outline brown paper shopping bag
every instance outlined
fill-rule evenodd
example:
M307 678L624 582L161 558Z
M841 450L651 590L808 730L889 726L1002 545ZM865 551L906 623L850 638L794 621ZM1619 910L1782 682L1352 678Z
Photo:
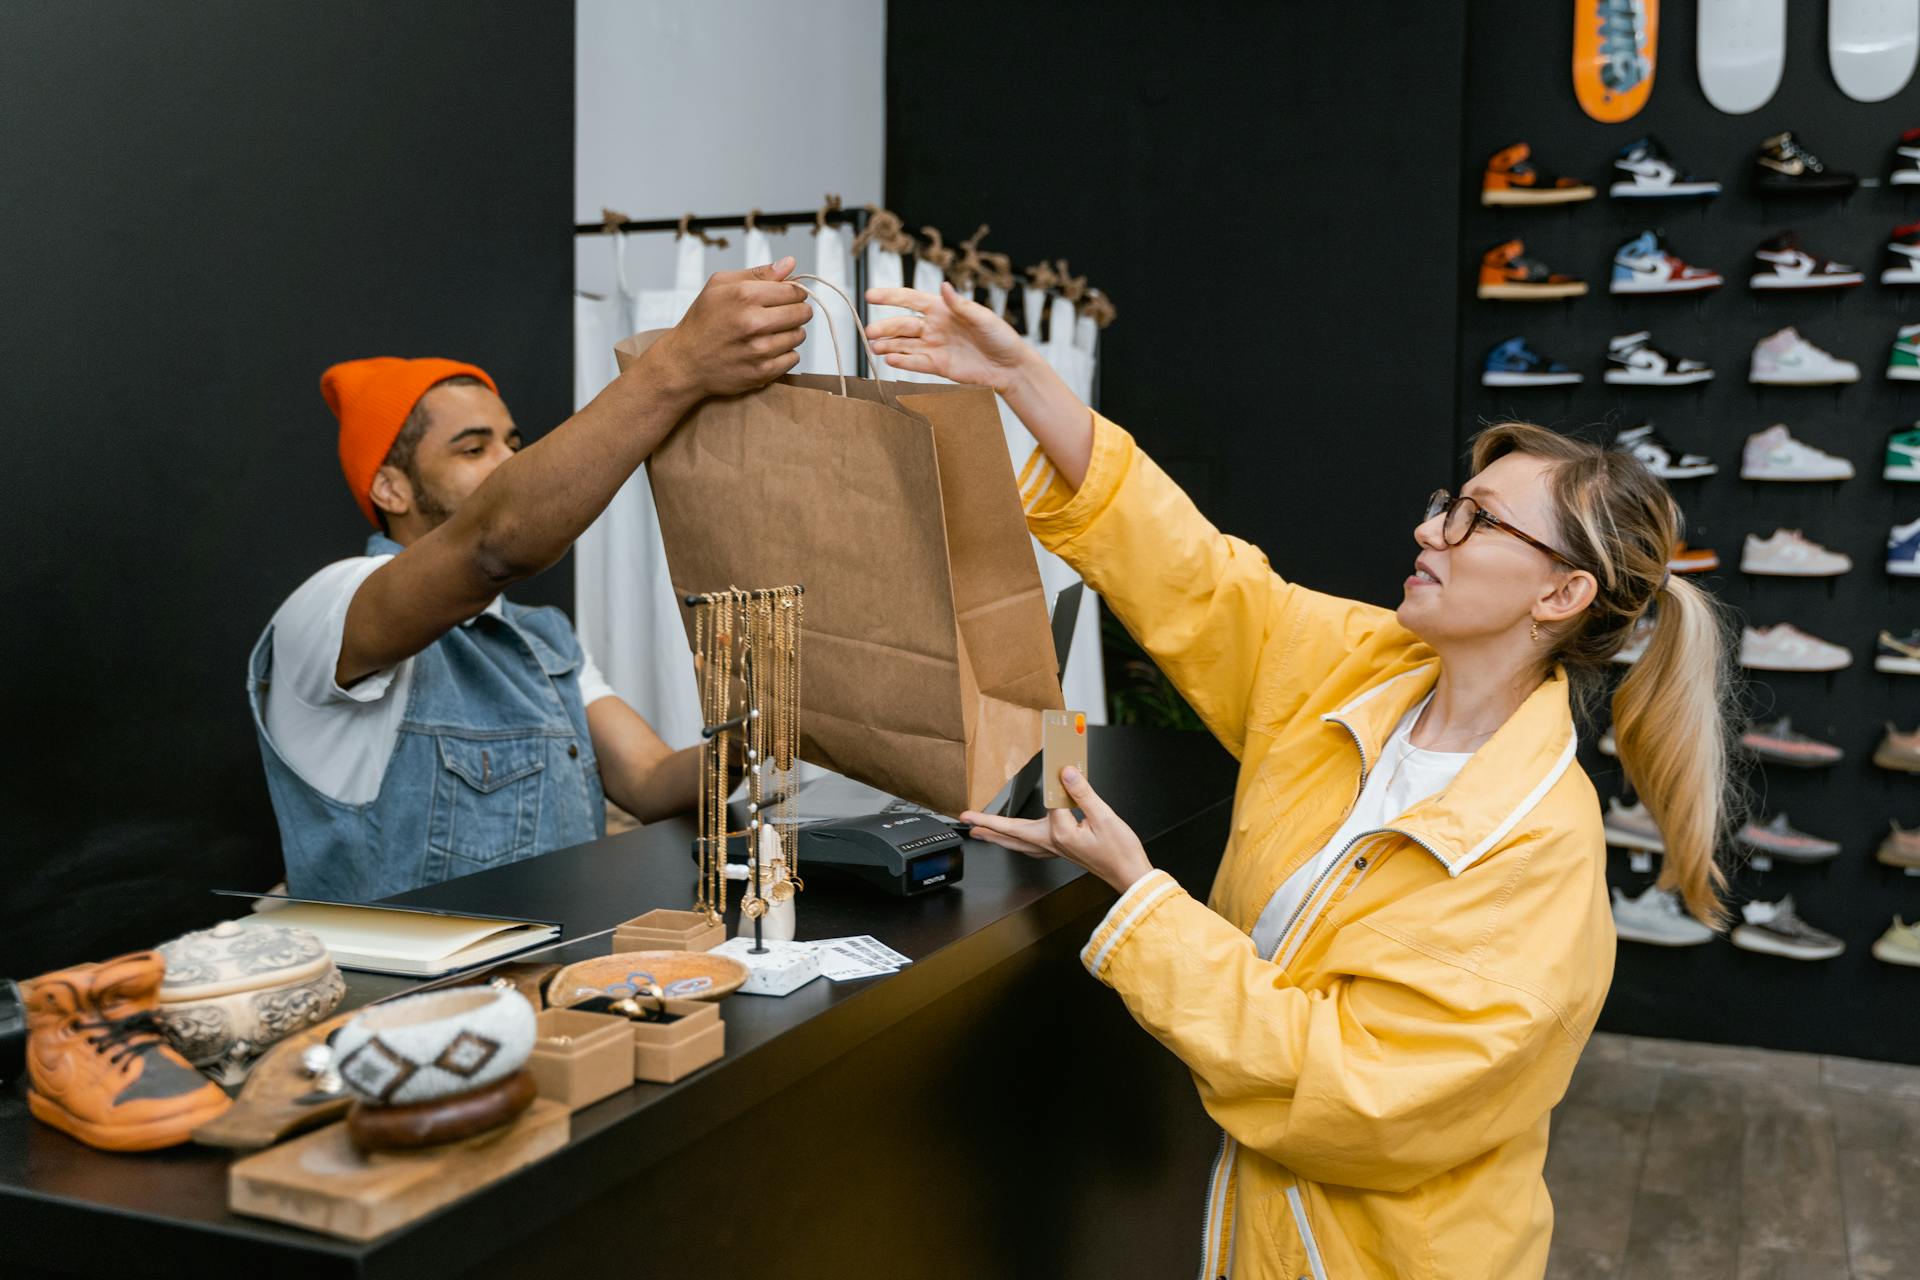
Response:
M785 377L751 394L703 401L662 443L647 463L675 595L800 583L806 589L802 684L802 758L944 813L983 807L1040 747L1041 711L1062 705L1047 609L993 395L987 389L799 374ZM619 365L625 370L658 334L646 333L616 344Z

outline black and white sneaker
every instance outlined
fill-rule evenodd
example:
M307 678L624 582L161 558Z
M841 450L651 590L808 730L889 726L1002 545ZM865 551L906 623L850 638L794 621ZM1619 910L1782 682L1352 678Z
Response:
M1818 157L1798 143L1791 132L1783 132L1764 141L1755 155L1755 188L1763 194L1808 195L1833 195L1850 193L1858 186L1857 174L1829 169Z
M1647 136L1623 148L1616 157L1613 168L1623 176L1609 187L1612 198L1666 199L1709 198L1720 194L1721 184L1716 181L1696 179L1678 169L1653 137Z
M1650 332L1645 330L1613 337L1609 340L1607 358L1611 367L1604 373L1604 382L1617 385L1672 386L1693 384L1709 380L1715 375L1710 366L1699 360L1671 355L1652 346Z
M1808 924L1797 916L1791 894L1774 903L1751 901L1742 906L1743 922L1732 931L1731 940L1735 946L1751 951L1800 960L1821 960L1840 956L1846 948L1842 940Z
M1893 228L1887 247L1889 258L1895 265L1883 270L1880 279L1883 284L1920 285L1920 220Z
M1619 431L1614 440L1614 447L1628 451L1655 476L1662 479L1685 479L1709 476L1717 473L1717 464L1706 456L1684 451L1659 435L1650 422Z
M1857 286L1863 282L1865 274L1849 266L1812 254L1803 248L1796 233L1788 229L1757 247L1754 255L1760 265L1750 279L1750 287L1757 289L1815 289Z

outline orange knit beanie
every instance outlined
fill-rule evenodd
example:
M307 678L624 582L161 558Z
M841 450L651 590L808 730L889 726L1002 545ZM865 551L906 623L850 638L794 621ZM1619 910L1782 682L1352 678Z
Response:
M459 375L475 377L498 395L493 379L476 365L440 358L375 357L338 363L325 370L320 381L322 394L340 424L338 451L343 474L364 516L378 528L378 521L370 495L372 479L388 455L407 418L420 398L437 383Z

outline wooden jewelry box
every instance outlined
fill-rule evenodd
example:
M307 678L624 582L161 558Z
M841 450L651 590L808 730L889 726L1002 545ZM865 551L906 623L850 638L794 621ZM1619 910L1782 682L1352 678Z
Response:
M654 909L618 925L612 939L611 953L652 950L706 951L724 941L727 933L723 922L709 922L703 911Z
M667 998L661 1005L675 1020L668 1022L632 1021L632 1077L651 1083L672 1083L717 1060L724 1054L724 1024L719 1015L719 1005L709 1001Z
M626 1017L567 1009L546 1009L536 1019L536 1039L526 1066L533 1076L539 1096L565 1105L574 1112L630 1086L634 1079L634 1054Z

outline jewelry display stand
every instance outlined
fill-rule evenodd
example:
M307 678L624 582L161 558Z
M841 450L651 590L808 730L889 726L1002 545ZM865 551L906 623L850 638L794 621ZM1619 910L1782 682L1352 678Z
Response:
M750 976L740 991L782 997L821 974L814 948L793 941L796 930L795 900L803 885L798 872L797 785L803 587L794 586L754 591L735 590L684 597L693 612L705 741L696 845L702 872L695 909L717 924L725 917L729 877L726 859L728 771L735 733L739 734L746 771L748 825L739 935L711 949L747 966ZM744 674L745 706L736 712L733 674L736 667Z
M743 938L759 937L768 942L791 942L796 935L797 914L794 895L790 888L784 894L781 888L789 884L781 860L780 836L771 825L760 827L759 853L761 865L758 869L762 882L772 886L768 897L772 904L761 917L751 918L743 912L736 935Z

